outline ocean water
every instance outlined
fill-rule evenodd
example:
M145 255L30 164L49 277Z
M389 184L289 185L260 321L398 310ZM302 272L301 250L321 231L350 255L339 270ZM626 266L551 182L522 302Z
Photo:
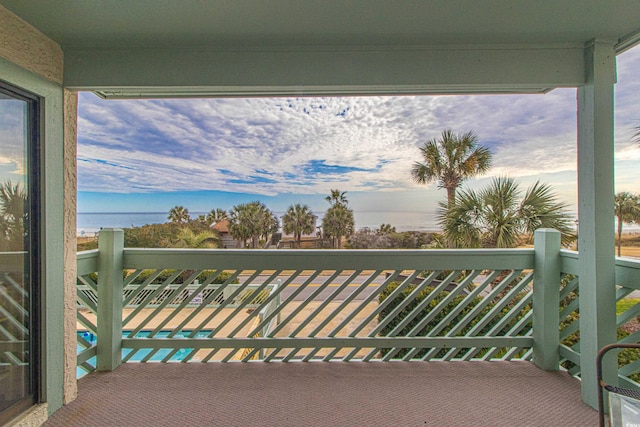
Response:
M382 223L390 224L395 227L397 231L419 231L436 232L440 230L435 212L426 212L364 211L360 212L354 211L356 229L368 228L377 229ZM92 235L102 228L124 228L156 223L163 223L168 221L168 212L127 212L125 213L77 213L77 235ZM624 224L623 233L640 233L640 224ZM190 216L195 217L206 212L192 212ZM321 219L325 212L315 212ZM274 212L279 217L283 216L284 212Z
M388 211L370 212L356 212L354 214L356 229L369 228L378 228L382 223L390 224L395 227L397 231L439 231L435 212L392 212ZM135 212L126 212L124 213L77 213L77 231L79 235L91 235L103 228L124 228L149 224L167 222L168 212L149 212L145 213ZM206 212L192 212L190 216L195 217ZM274 212L279 218L285 212ZM321 218L325 213L315 213Z

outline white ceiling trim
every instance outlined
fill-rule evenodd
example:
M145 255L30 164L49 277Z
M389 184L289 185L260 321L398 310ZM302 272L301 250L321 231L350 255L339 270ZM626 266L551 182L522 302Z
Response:
M501 88L493 86L484 88L474 85L460 85L443 87L425 86L384 86L342 87L315 87L311 86L299 87L292 86L264 87L195 87L191 88L179 87L158 87L104 88L93 92L98 96L104 99L146 99L169 98L202 98L213 97L217 98L294 96L298 97L313 96L357 96L420 95L484 94L541 94L549 91L553 88L530 87L526 86L519 87Z

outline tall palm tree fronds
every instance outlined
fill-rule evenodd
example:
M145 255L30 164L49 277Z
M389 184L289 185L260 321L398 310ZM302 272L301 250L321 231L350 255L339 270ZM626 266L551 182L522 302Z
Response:
M482 246L482 237L485 222L482 212L484 208L484 202L479 194L472 190L462 190L457 196L453 204L439 202L439 211L440 225L444 231L445 239L453 244L448 246L457 246L473 248Z
M342 205L340 206L345 206L349 203L346 197L346 191L342 192L340 190L336 189L332 189L330 195L326 197L325 196L325 200L331 204L333 206Z
M252 247L257 248L259 236L265 236L278 230L278 218L263 203L256 201L254 202L244 203L234 206L229 213L229 232L235 239L240 240L246 243L247 240L252 239Z
M177 235L177 239L176 246L186 248L216 248L220 246L221 239L215 232L208 230L203 231L197 234L189 228L186 227L181 229Z
M26 210L27 198L27 194L24 186L19 183L14 184L9 180L0 185L0 239L5 240L1 245L7 250L19 250L24 246L25 229L27 218Z
M416 183L427 184L434 181L438 181L438 188L446 188L448 204L454 202L456 189L467 179L486 172L491 167L492 155L488 149L479 145L477 136L472 132L460 134L448 129L443 131L439 138L434 138L426 142L420 149L422 162L415 162L411 170L411 176Z
M353 211L345 206L341 205L335 205L328 209L322 221L322 226L324 235L331 238L333 248L340 248L340 245L342 237L348 237L354 233L355 225Z
M253 222L251 219L250 207L246 204L235 205L229 212L229 232L234 239L242 241L244 246L246 246L246 241L253 236L254 230Z
M455 198L453 204L440 202L440 223L447 239L458 247L500 247L505 248L517 246L520 237L525 236L528 240L532 237L535 230L542 227L556 229L562 233L562 243L566 245L575 239L571 226L571 220L565 211L566 205L558 201L550 186L537 182L529 187L522 198L518 184L511 178L500 177L493 180L489 186L479 191L463 190Z
M628 192L620 192L615 195L614 202L614 212L617 219L617 255L621 257L621 240L623 223L631 223L640 221L640 196L632 194Z
M205 220L210 224L221 221L221 220L228 219L228 216L227 211L219 208L215 208L217 209L213 209L205 216Z
M24 217L26 200L27 196L24 187L18 183L14 184L9 180L2 184L0 184L0 215L4 218L10 219L14 221Z
M538 181L528 189L521 203L519 215L523 223L523 227L529 234L530 240L533 236L533 232L539 228L552 228L561 232L563 244L567 245L576 238L571 225L571 221L566 212L567 205L559 201L552 188L547 184L541 183Z
M169 211L168 219L172 222L179 223L185 223L190 221L190 217L188 209L187 209L182 206L176 206Z
M282 216L283 230L286 234L293 233L297 248L301 246L301 238L302 234L312 234L315 230L317 217L313 213L307 205L296 204L290 206L284 216Z
M278 219L277 215L272 212L273 211L268 210L268 214L265 215L264 219L264 223L262 232L260 236L264 238L265 242L270 237L268 236L274 233L278 232L280 225L279 219Z

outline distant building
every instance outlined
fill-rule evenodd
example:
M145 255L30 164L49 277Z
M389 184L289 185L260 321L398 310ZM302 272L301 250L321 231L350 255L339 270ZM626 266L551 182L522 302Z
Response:
M211 225L211 228L219 233L222 243L222 248L242 248L242 242L234 239L231 235L229 231L229 227L230 221L227 219L223 219Z

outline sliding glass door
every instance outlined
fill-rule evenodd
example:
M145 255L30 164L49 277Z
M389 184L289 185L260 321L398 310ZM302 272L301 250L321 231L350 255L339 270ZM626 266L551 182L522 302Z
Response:
M0 81L0 426L39 400L39 326L40 264L39 241L40 219L39 146L40 130L39 126L40 102L38 98Z

